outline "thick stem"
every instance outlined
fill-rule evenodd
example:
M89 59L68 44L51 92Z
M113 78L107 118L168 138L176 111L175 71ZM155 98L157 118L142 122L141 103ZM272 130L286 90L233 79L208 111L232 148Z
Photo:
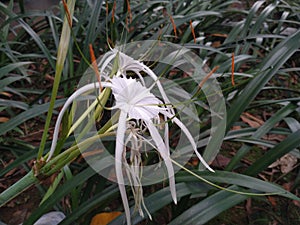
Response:
M35 177L34 172L32 169L31 171L22 178L17 182L7 189L0 194L0 207L2 206L18 195L26 190L33 185L38 183L39 181L37 177Z

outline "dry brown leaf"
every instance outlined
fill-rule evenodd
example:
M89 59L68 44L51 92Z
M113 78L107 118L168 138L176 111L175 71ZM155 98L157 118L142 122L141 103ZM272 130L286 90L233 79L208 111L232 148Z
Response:
M239 130L243 128L240 126L233 126L231 130Z
M244 116L241 116L242 121L248 124L249 126L253 128L257 128L260 127L260 124L255 121L252 120Z
M252 199L250 198L246 200L246 203L245 208L247 212L249 215L252 214Z
M3 123L8 121L10 119L6 117L0 117L0 123Z
M7 97L11 97L14 96L10 93L6 92L0 92L0 94L5 96Z
M264 140L275 141L276 141L280 142L284 140L286 137L285 135L273 134L269 134L263 137Z
M269 196L267 197L269 202L270 202L273 207L276 207L277 203L276 198L273 197L273 196Z
M226 167L230 161L230 159L229 158L224 156L220 154L218 154L214 161L213 161L211 165L215 167L222 168Z
M107 225L109 223L121 214L123 213L119 212L103 212L105 213L101 213L97 214L93 217L91 222L90 225Z
M264 122L264 121L256 117L249 113L244 113L239 117L241 118L243 122L247 123L250 127L255 128L260 127Z
M269 168L273 168L279 166L282 173L285 174L293 170L294 167L297 163L297 157L294 156L290 154L287 154L285 155L270 165Z
M293 203L294 205L299 207L300 209L300 201L294 200L293 199Z

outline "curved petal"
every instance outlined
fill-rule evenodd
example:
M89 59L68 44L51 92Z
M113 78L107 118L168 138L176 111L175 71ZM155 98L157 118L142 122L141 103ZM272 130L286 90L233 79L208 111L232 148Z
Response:
M127 224L129 225L131 224L130 213L129 205L125 187L123 173L123 169L122 156L124 148L124 140L126 128L126 125L127 113L123 111L121 111L118 123L118 127L116 135L115 159L115 166L116 174L118 185L120 191L123 204L126 216Z
M50 160L54 153L56 147L58 136L60 124L62 119L65 112L69 106L77 97L86 92L92 90L96 88L99 89L99 83L90 83L92 84L88 84L82 87L76 91L68 98L60 112L56 121L55 127L54 130L52 142L50 152L49 150L49 155L47 159L47 163ZM102 85L103 87L107 87L111 86L111 84L106 82L103 82Z
M164 142L155 126L153 125L152 121L145 121L146 124L151 136L154 141L161 156L162 157L167 168L168 173L169 177L169 181L170 189L173 200L175 204L177 204L176 189L175 184L174 171L173 166L168 153L167 154L167 149Z
M166 104L170 104L170 101L165 92L157 76L150 68L145 65L141 63L143 65L144 71L145 72L155 81L160 92L162 96L165 103ZM167 110L168 108L172 114L175 114L174 110L173 109L173 108L167 106Z
M114 58L116 57L116 53L114 52L109 52L105 54L108 54L108 56L104 58L99 62L98 66L102 64L103 62L103 64L100 68L100 73L101 75L105 74L103 72L107 66L113 59Z
M197 146L192 136L186 127L178 118L166 111L161 111L162 114L165 115L172 120L172 122L176 123L185 134L192 145L193 148L197 156L201 162L206 168L212 172L214 172L214 171L206 162L201 155L197 150Z

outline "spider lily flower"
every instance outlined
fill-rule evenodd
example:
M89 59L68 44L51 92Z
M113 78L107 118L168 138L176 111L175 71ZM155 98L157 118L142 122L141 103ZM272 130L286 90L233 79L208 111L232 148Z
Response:
M129 119L140 120L144 122L146 127L148 130L153 141L155 148L159 153L165 164L168 172L170 189L172 197L175 203L177 202L176 195L174 173L173 167L170 156L169 146L165 144L168 143L160 134L154 121L159 121L159 115L161 114L165 116L180 127L191 143L198 157L205 166L211 171L213 171L203 159L199 153L197 152L196 145L193 138L183 123L173 114L169 112L167 107L156 97L148 89L135 79L120 77L115 77L111 79L112 84L111 88L117 104L113 107L121 110L118 125L116 137L115 159L116 161L116 174L127 219L127 223L130 224L130 212L125 188L122 165L126 162L126 158L123 157L126 150L124 139L127 128L126 123ZM130 169L131 177L137 178L138 187L140 184L138 180L140 174L135 171ZM139 196L142 198L142 191ZM138 156L138 160L140 160L140 156Z
M145 82L143 76L142 77L141 72L145 73L156 82L158 88L162 96L165 103L169 105L170 102L159 80L159 77L147 66L143 63L138 60L136 60L129 56L125 54L119 50L115 48L116 49L111 49L111 51L107 52L99 63L98 65L100 68L100 74L104 75L104 79L107 80L109 79L108 73L104 71L108 68L108 71L112 71L112 65L111 65L113 60L117 60L118 68L116 74L113 76L125 76L127 75L126 71L131 71L135 73L139 78L140 82L145 86ZM170 109L173 114L174 112L172 108L171 107Z
M174 173L169 147L168 126L167 119L177 125L186 136L196 154L205 167L211 171L213 171L198 152L196 144L191 134L187 128L176 116L175 111L155 73L141 62L132 58L117 50L112 50L102 61L102 66L100 69L100 73L109 67L113 58L118 56L118 69L115 75L110 78L106 76L106 81L101 83L104 88L111 88L115 100L115 104L111 109L118 109L120 112L117 124L115 152L115 166L116 176L126 216L127 224L131 224L129 205L125 187L124 171L126 173L132 189L135 200L136 206L141 216L144 216L142 206L147 213L150 218L152 218L144 203L141 178L142 174L142 160L141 153L143 144L149 144L152 148L156 150L166 166L169 179L170 192L174 202L177 203ZM96 88L101 92L100 88L100 84L98 82L88 84L80 88L72 94L63 107L56 122L51 149L47 161L51 159L55 149L58 136L59 127L64 113L72 102L81 95ZM149 132L150 140L145 138L136 131L141 128L129 126L132 121L142 124L144 128ZM142 71L149 75L153 80L153 85L148 88L145 85L144 80L140 73ZM162 97L162 101L151 93L151 88L156 84ZM127 78L125 72L130 70L134 72L138 75L139 79ZM129 164L126 156L126 146L130 144L130 153ZM162 136L159 129L165 129ZM161 122L160 116L163 116L163 122Z
M166 108L158 107L163 103L158 99L148 89L135 79L120 77L113 77L111 80L112 84L111 88L117 104L113 107L121 110L118 122L118 125L116 137L115 158L116 166L115 164L116 175L127 219L127 224L130 224L130 214L123 173L123 165L126 160L123 156L126 151L124 143L126 130L127 130L126 125L128 119L140 120L144 121L155 144L156 149L158 150L166 165L168 173L172 197L175 203L177 202L176 195L173 164L170 159L169 151L154 124L153 123L153 119L157 119L159 117L159 113L166 110ZM133 170L130 170L130 177L134 179L139 177L139 173ZM136 180L138 185L134 185L141 190L141 185L137 178ZM142 198L142 192L136 193ZM140 207L138 206L140 214L143 215Z

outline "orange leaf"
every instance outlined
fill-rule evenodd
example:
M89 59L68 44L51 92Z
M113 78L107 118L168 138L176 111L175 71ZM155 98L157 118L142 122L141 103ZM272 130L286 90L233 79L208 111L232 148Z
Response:
M91 59L92 65L98 81L99 83L99 87L101 91L102 89L101 80L99 70L98 72L98 68L95 56L92 45L90 44L89 43L89 47Z
M112 23L114 23L114 18L115 20L114 16L115 18L116 3L116 1L114 1L112 11L112 16L111 20L112 18Z
M195 44L196 42L196 37L194 29L192 24L192 20L190 20L190 27L194 41Z
M3 123L8 121L10 119L6 117L0 117L0 123Z
M255 128L260 127L263 123L264 125L264 121L256 117L249 113L243 113L241 116L242 121L246 123L251 127Z
M70 12L68 8L68 6L65 0L62 1L63 5L63 6L65 10L67 19L70 27L72 27L72 21Z
M267 197L272 206L275 207L277 206L277 203L276 198L272 197L273 196L269 196Z
M218 70L219 66L215 66L204 78L199 84L198 87L198 91L201 89L204 84L209 78L209 77L213 75L213 73L214 73Z
M91 222L90 225L107 225L109 223L121 214L123 213L119 212L103 212L105 213L100 213L96 215L93 217Z
M172 16L170 14L169 16L170 20L173 27L174 34L177 39L177 30L175 22Z

